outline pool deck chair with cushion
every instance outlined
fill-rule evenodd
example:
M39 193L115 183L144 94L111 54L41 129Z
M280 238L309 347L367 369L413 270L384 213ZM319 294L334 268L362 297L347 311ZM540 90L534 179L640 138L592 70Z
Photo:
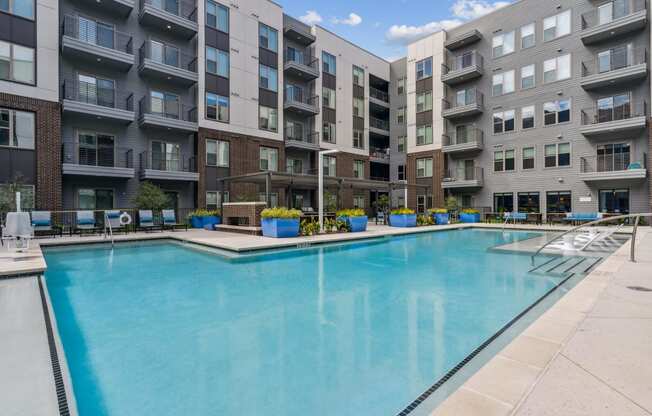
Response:
M138 230L145 231L162 230L161 226L155 224L152 210L138 210Z
M51 211L32 211L31 216L31 224L33 228L35 236L62 236L63 229L61 226L53 225L52 220Z
M602 213L596 212L581 213L581 212L566 213L566 217L564 220L573 224L578 224L590 222L603 218Z
M188 223L178 223L176 219L175 210L162 210L163 222L163 229L169 229L174 230L178 228L183 228L187 231L188 227Z
M79 233L81 237L84 232L93 233L100 231L96 225L96 221L94 216L94 212L89 210L85 210L81 211L76 211L76 223L74 227L75 228L71 228L71 235L74 233Z
M110 223L112 233L121 232L127 232L127 227L121 223L120 217L122 213L118 210L106 210L105 213L105 221L108 221L107 228Z
M520 223L524 223L528 221L528 215L527 213L515 212L508 212L504 213L505 223L512 222L516 225L517 221Z

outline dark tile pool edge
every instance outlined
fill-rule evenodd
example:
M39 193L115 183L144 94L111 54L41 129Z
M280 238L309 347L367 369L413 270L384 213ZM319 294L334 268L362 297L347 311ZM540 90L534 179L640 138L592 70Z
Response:
M406 416L411 414L420 405L427 399L436 392L449 380L459 372L466 366L476 357L525 316L539 305L551 295L557 291L576 275L570 274L516 316L469 354L463 360L450 370L423 393L414 400L395 416Z

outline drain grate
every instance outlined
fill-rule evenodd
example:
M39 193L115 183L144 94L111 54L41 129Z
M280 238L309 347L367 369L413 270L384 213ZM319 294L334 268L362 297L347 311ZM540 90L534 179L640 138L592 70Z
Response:
M652 288L650 288L639 286L628 286L627 288L631 290L643 292L652 292Z

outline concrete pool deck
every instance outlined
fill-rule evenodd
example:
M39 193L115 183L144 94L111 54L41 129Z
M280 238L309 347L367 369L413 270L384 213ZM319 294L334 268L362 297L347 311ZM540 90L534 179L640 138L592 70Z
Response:
M652 292L633 290L627 287L652 288L652 229L642 226L637 239L637 263L628 262L630 242L622 246L470 378L435 410L432 415L643 415L652 415L652 356ZM33 274L22 278L0 277L0 339L7 341L0 342L0 367L9 370L0 372L0 402L8 415L60 415L37 276L46 269L39 245L107 242L104 237L40 239L24 256L0 251L0 276ZM225 250L244 251L343 241L469 227L458 225L404 229L371 225L368 232L355 234L337 234L289 239L277 239L201 230L131 234L116 236L116 241L170 238ZM57 343L71 415L76 415L62 347ZM508 225L507 229L542 231L560 231L568 227ZM503 228L495 224L474 224L478 228Z

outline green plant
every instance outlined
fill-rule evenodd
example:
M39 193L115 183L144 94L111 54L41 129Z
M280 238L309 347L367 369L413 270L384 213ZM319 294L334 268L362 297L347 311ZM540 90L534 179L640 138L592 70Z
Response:
M388 195L380 195L377 200L373 204L377 211L381 211L385 212L388 208L390 204L390 200Z
M398 208L400 209L395 209L391 211L391 215L411 215L415 214L415 211L411 209L407 208Z
M434 221L431 215L418 215L417 218L417 225L420 226L434 225Z
M452 196L447 197L445 203L445 208L450 212L457 211L459 207L458 202L456 198Z
M132 201L134 205L137 209L150 210L158 211L159 210L165 209L168 204L168 196L157 186L147 181L142 183L136 195Z
M335 212L337 209L337 196L329 191L325 190L323 194L324 200L324 211L327 212Z
M466 208L461 211L461 213L466 214L479 214L480 212L479 210L470 208Z
M307 219L300 222L300 234L306 236L310 236L318 234L320 230L319 229L319 224L318 222L314 220Z
M345 209L337 211L336 216L339 217L355 217L366 216L365 210L361 209Z
M10 182L0 185L0 212L5 212L14 211L17 209L16 200L16 193L21 192L21 209L29 209L34 207L34 200L33 187L25 184L25 179L23 175L17 173Z
M341 232L350 232L350 228L346 221L340 220L336 220L336 229Z
M261 216L263 218L268 218L289 219L298 219L301 215L301 211L293 209L289 209L284 207L278 207L276 208L267 208L262 211Z
M447 214L448 212L449 211L445 208L435 208L433 209L429 209L428 212L430 214Z
M329 233L338 231L337 219L333 218L325 218L324 221L324 230Z
M207 217L220 216L220 212L219 210L215 210L197 209L189 214L188 216L191 217L201 217L199 218Z

